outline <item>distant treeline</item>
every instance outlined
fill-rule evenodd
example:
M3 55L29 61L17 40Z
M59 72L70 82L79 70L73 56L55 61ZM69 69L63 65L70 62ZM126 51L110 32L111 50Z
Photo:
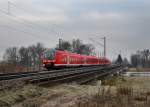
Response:
M95 49L95 47L91 44L86 44L81 41L82 40L76 39L71 40L73 41L68 41L62 40L58 41L61 43L57 44L56 49L62 50L66 50L74 52L79 54L83 54L88 55L93 54L93 53Z
M131 55L131 65L134 67L150 67L150 50L149 49L145 49L141 51L138 51L134 54Z
M4 58L3 56L4 62L2 63L10 64L16 66L24 66L29 68L30 67L34 68L32 69L39 68L40 68L41 64L40 62L40 58L41 54L45 49L43 45L44 44L38 43L36 45L32 45L27 47L21 46L20 48L16 47L10 47L7 49L6 50L4 54Z
M32 70L39 69L41 68L41 63L40 59L41 55L46 49L42 43L37 43L37 44L26 47L23 46L19 47L11 47L7 48L4 54L3 61L0 65L1 66L0 68L6 68L5 65L5 64L8 66L12 65L15 66L26 67L27 69L27 70L32 68ZM93 54L95 47L91 44L86 44L81 41L82 40L76 39L71 40L73 41L67 41L63 40L59 41L59 43L53 48L61 50L66 50L74 52L79 54L83 54L88 55ZM127 59L127 58L122 59L121 55L118 55L118 57L116 61L114 62L117 63L122 64L126 66L139 67L150 67L150 50L148 49L144 49L146 50L138 51L130 56L130 64L129 62ZM20 67L19 69L21 69Z
M23 46L19 47L11 47L7 48L4 54L3 61L0 65L4 64L3 65L1 68L6 68L5 65L8 66L8 64L12 66L13 64L13 66L26 67L27 70L31 69L33 70L42 68L41 67L41 63L40 59L41 55L46 49L42 43L37 43L37 44L26 47ZM84 54L88 55L94 52L92 51L95 49L93 45L91 44L84 44L81 40L77 39L73 39L70 43L70 41L61 40L56 46L56 47L53 48L61 50L66 50L74 52L80 54Z

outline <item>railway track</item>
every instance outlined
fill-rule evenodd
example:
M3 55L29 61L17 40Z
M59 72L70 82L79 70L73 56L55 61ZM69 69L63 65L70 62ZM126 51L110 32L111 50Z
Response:
M45 84L50 83L54 83L59 82L57 83L66 82L72 82L74 81L81 84L93 79L95 75L102 76L109 75L107 74L116 73L114 72L118 69L117 68L119 69L119 66L111 66L107 67L93 67L86 69L82 69L74 71L70 71L65 73L60 74L60 73L52 75L47 76L49 75L47 75L33 78L30 80L28 81L32 83ZM84 78L85 78L88 77L88 79L86 79L83 81L80 80ZM92 78L89 78L90 77Z
M120 67L117 65L112 65L108 66L104 66L106 67L98 66L85 67L79 68L71 68L58 70L46 71L38 71L28 72L16 73L0 74L0 81L11 80L22 78L28 79L26 80L29 82L35 83L40 82L45 82L49 81L53 82L66 80L70 80L76 78L77 80L77 77L81 77L94 74L97 73L102 73L102 70L107 70L116 68Z
M40 71L36 71L26 72L12 73L0 74L0 81L6 80L10 80L20 78L28 77L42 75L47 74L51 74L60 73L58 72L62 73L70 71L82 69L86 68L88 67L84 67L80 68L67 68L69 69L65 68L67 69L56 70L48 71L44 70Z

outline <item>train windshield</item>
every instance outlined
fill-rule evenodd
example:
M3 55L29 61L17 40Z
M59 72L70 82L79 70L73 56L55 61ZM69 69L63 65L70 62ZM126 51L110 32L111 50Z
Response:
M50 50L46 50L44 53L44 57L49 60L53 60L55 55L55 49L48 49Z

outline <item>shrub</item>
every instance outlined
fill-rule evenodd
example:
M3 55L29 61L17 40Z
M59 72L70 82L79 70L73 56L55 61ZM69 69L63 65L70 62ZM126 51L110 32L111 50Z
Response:
M37 86L29 85L30 86L26 86L23 88L22 95L26 98L31 97L40 96L41 95L43 91L42 88L41 88Z
M39 107L41 105L39 101L33 100L28 100L24 102L23 102L21 107Z
M117 88L117 94L120 95L132 95L133 93L133 88L130 87L120 86L118 87Z
M25 100L24 96L22 95L17 95L15 98L15 102L18 103L16 102L21 102Z
M102 81L102 85L115 86L121 83L127 81L123 78L117 77L113 77L110 79L104 80Z
M147 101L147 97L145 96L137 96L133 99L140 102L143 101Z
M7 102L3 101L0 100L0 107L11 107Z

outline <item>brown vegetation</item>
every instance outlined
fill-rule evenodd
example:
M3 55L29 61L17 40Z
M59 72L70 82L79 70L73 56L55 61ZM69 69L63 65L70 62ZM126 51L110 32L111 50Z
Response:
M143 94L139 92L133 92L133 89L129 87L118 87L117 90L118 91L114 94L110 94L112 93L110 89L104 89L106 88L100 89L99 89L98 93L97 93L94 95L90 95L86 97L82 98L79 98L79 100L77 100L75 105L69 106L70 107L149 107L150 105L150 96L146 94Z
M150 89L144 86L148 85L149 87L149 82L150 78L144 78L144 82L143 80L142 82L143 78L130 78L116 77L118 78L107 79L109 80L102 81L102 87L97 81L97 84L88 85L84 85L70 84L71 85L65 84L61 85L52 87L42 87L30 85L20 85L23 84L16 81L16 85L14 81L14 85L16 88L8 88L1 90L0 91L0 107L52 107L149 107L150 105ZM132 85L136 85L136 87L135 87ZM139 85L141 87L137 87Z
M13 65L14 64L7 64L3 63L5 64L0 64L0 73L8 73L12 72L10 73L15 72L22 72L26 70L26 67Z
M41 88L37 86L27 85L28 86L20 87L20 89L14 89L16 88L11 89L7 89L3 90L0 91L0 107L9 107L11 104L11 106L18 103L22 102L26 101L25 102L29 101L34 99L36 101L34 98L41 96L44 92L45 92L47 91L43 88ZM3 105L7 105L8 106L3 106ZM37 103L39 102L35 102ZM24 104L23 102L22 104ZM23 107L22 105L21 107ZM25 107L27 107L26 105Z

